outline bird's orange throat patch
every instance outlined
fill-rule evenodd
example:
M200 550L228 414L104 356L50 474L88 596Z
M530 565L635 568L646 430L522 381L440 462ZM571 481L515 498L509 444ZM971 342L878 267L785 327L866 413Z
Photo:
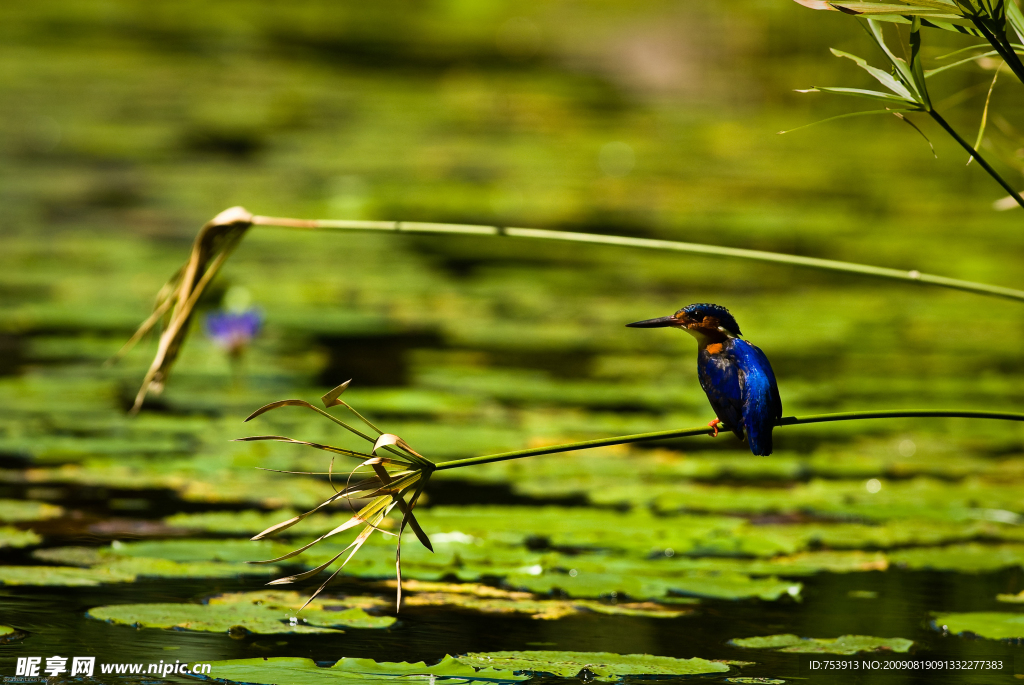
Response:
M719 354L723 351L724 343L712 343L703 347L708 353L713 354Z

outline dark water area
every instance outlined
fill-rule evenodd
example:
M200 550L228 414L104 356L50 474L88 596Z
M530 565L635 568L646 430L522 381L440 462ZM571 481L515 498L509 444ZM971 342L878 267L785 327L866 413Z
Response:
M123 603L194 602L217 593L254 591L262 588L262 581L140 581L134 584L88 588L5 588L0 594L4 622L27 634L23 639L0 645L0 673L13 673L17 656L81 655L96 656L98 662L205 661L256 658L267 655L301 657L328 664L344 657L435 662L446 654L488 651L546 649L656 654L683 658L713 654L718 658L757 662L742 669L742 675L821 683L898 682L1014 682L1009 673L974 681L973 676L891 673L815 675L800 667L805 655L758 652L727 646L729 639L765 633L899 635L916 641L910 654L890 656L903 660L999 658L1009 663L1024 657L1024 645L945 636L926 619L929 611L954 611L978 608L978 600L1020 585L1020 571L971 575L894 571L855 574L821 574L806 580L803 602L705 602L694 615L668 620L590 615L550 622L521 618L503 618L443 609L407 608L400 611L398 623L386 630L346 630L345 635L230 635L147 629L130 629L86 618L85 611L96 606ZM365 592L368 585L341 581L331 592ZM878 592L878 599L851 597L850 592ZM886 657L878 653L860 656L867 661ZM125 680L100 676L98 681L114 683ZM699 678L717 682L734 675Z
M687 680L726 682L735 677L780 678L790 682L851 683L1015 682L1017 658L1024 667L1024 645L1019 641L995 641L948 635L929 618L935 612L1004 610L994 596L1024 589L1024 569L1014 567L987 574L900 570L816 574L792 579L804 583L800 599L720 601L703 599L693 613L673 620L587 614L548 621L441 607L406 607L396 615L399 621L386 630L346 629L343 635L255 635L243 630L221 633L124 627L86 617L87 611L98 606L147 603L199 603L222 593L252 592L264 589L264 580L243 577L227 579L147 579L95 587L0 587L0 622L20 631L0 645L0 674L13 674L18 656L95 656L98 663L206 662L274 656L309 658L326 667L343 657L434 663L447 654L512 650L552 650L655 654L683 658L698 657L755 662L727 675L695 676ZM815 673L808 671L808 660L817 656L742 649L728 644L733 638L788 633L799 635L867 635L908 638L916 643L908 654L858 654L860 660L1000 659L1006 662L1007 672L983 675L917 672ZM33 525L47 536L48 546L71 545L102 546L114 539L157 539L175 532L159 528L162 516L195 508L166 492L134 492L135 497L150 496L144 518L112 518L107 499L83 488L69 487L61 491L64 505L74 506L78 516ZM432 505L508 504L522 506L583 504L570 498L538 500L512 494L507 486L498 485L467 491L463 482L440 482L431 487ZM377 582L342 576L328 590L331 597L372 594L394 597ZM4 550L4 564L38 564L29 551ZM138 677L97 674L93 681L112 684L138 681ZM181 682L186 676L171 676L142 682ZM555 678L533 678L535 682L570 682ZM96 530L97 523L106 524L108 531Z

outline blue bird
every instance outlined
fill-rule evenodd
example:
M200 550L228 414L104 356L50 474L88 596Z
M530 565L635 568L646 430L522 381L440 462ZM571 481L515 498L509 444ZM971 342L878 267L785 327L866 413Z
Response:
M776 380L768 359L760 349L742 338L738 324L726 308L718 305L702 303L689 305L677 311L674 315L630 323L626 326L639 328L672 327L683 329L698 341L698 370L699 380L718 418L709 424L717 437L720 422L735 433L740 440L746 438L753 455L768 455L772 453L772 430L782 416L782 406Z

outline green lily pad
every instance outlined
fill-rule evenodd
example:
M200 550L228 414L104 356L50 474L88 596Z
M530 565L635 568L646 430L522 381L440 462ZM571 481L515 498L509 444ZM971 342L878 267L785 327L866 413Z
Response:
M281 475L249 468L243 468L224 458L211 461L210 455L200 454L196 456L155 460L103 457L88 458L79 463L63 465L59 467L33 469L33 479L59 483L72 483L126 489L166 488L177 492L182 498L190 501L244 503L280 508L291 506L311 509L335 493L328 483L313 478L292 478L286 487L282 487ZM223 437L238 436L236 431Z
M328 604L323 601L310 603L302 613L297 612L307 599L297 592L242 593L212 598L208 604L135 604L98 607L86 612L89 617L118 624L157 628L171 628L210 632L248 632L261 634L338 632L342 628L385 628L395 623L395 618L388 616L370 616L362 607L340 600Z
M881 638L869 636L849 635L829 639L821 638L804 638L791 634L781 634L769 636L733 639L728 642L734 646L750 649L767 649L780 652L803 653L855 654L862 652L884 651L902 653L907 652L914 643L910 640L902 638Z
M653 602L626 602L606 603L594 600L580 599L572 600L542 599L529 592L511 591L486 585L471 583L448 583L413 580L403 580L403 606L441 606L454 607L487 613L508 614L522 614L543 620L550 620L587 612L615 615L642 616L652 618L674 618L691 614L693 610L682 605L700 603L694 598L677 598L667 605ZM395 587L395 581L389 581L383 585L391 590Z
M137 577L194 578L225 578L243 575L264 575L276 573L278 569L274 566L215 561L177 561L173 559L154 557L120 555L121 550L137 551L139 549L120 544L109 548L68 547L37 550L32 554L36 559L73 566L88 567L95 571L105 571L116 575ZM180 547L174 546L171 551L180 551ZM200 543L200 550L205 547Z
M13 527L5 526L0 526L0 548L7 547L24 547L34 545L39 543L43 540L39 535L30 530L21 530Z
M216 511L196 513L180 513L165 518L164 522L170 526L204 532L253 536L262 531L276 524L294 517L299 512L289 509L270 512L251 510L238 512L226 511ZM299 525L282 531L282 535L298 534ZM325 521L326 517L313 520L325 527L330 526Z
M471 653L459 658L460 662L468 665L541 675L548 674L561 677L572 678L584 670L590 671L597 680L613 680L630 675L660 676L677 675L689 675L728 672L729 666L723 663L699 658L683 659L639 654L625 655L604 652L510 651L506 652Z
M292 548L269 540L256 541L232 539L221 540L183 539L130 542L115 542L108 549L111 553L122 556L156 558L182 562L208 561L229 562L244 562L278 557Z
M587 599L573 600L537 599L528 593L510 593L508 598L478 597L461 593L413 593L403 595L403 605L411 607L430 606L455 607L487 614L526 615L538 620L553 620L589 612L610 615L637 616L651 618L677 618L694 612L689 608L667 606L651 602L610 604Z
M13 522L41 520L59 517L63 514L63 509L58 506L40 502L20 500L0 499L0 522Z
M659 599L671 594L680 594L685 596L732 600L757 598L768 601L777 600L784 596L799 598L802 584L771 577L757 579L741 573L709 571L684 571L668 577L644 574L638 563L633 574L626 570L615 572L605 572L575 569L576 573L512 574L505 579L506 584L538 593L547 593L557 589L573 597L602 597L624 595L637 599ZM584 566L576 561L575 566Z
M3 625L0 625L0 637L8 636L14 633L15 629L11 627Z
M210 676L216 680L243 683L288 683L292 685L317 685L340 681L383 682L401 676L411 682L429 682L439 677L459 681L512 681L523 680L533 675L551 675L573 678L586 669L598 681L613 681L629 675L661 676L690 675L728 672L729 666L725 663L698 658L684 659L646 655L625 655L597 652L526 651L514 652L472 653L459 657L446 656L437 664L428 666L424 663L380 663L367 659L343 658L328 668L318 667L310 659L290 658L253 659L213 662Z
M952 613L936 614L931 624L937 628L941 628L953 634L971 634L990 639L999 640L1024 638L1024 613L992 612L966 612L964 613Z
M272 685L285 682L289 685L328 685L335 683L375 684L394 683L396 677L401 677L403 682L418 684L434 683L439 676L452 683L479 681L524 681L528 676L486 667L479 669L446 655L438 664L429 666L424 663L379 663L369 659L343 658L330 667L321 667L308 658L280 657L212 662L210 677L218 681L254 685Z
M100 548L74 546L70 547L64 547L48 548L35 550L32 554L34 558L44 561L71 566L88 567L98 565L109 559L110 555L103 552Z
M184 578L230 578L242 575L251 575L264 576L277 573L277 566L256 566L238 563L208 562L177 562L172 560L141 557L137 558L113 558L92 569L106 569L113 573L132 574L141 577Z
M970 573L990 571L1008 567L1024 565L1024 545L992 545L966 544L937 548L906 549L890 552L888 556L892 563L910 569L929 569Z
M48 566L0 566L0 584L7 585L60 586L96 586L106 583L130 582L136 578L133 574L104 569L87 569L70 567Z
M484 506L441 507L422 510L418 517L433 539L467 542L460 550L472 549L490 554L500 546L516 546L543 541L556 548L568 547L578 551L617 550L646 557L651 555L684 556L789 557L822 545L831 549L882 548L964 542L979 538L1010 541L1024 539L1024 529L1018 526L983 520L946 521L933 519L896 519L877 525L858 523L826 523L755 525L740 517L692 514L672 516L656 516L641 508L626 512L589 508ZM277 512L215 512L176 515L164 520L169 525L220 533L252 535L295 515L290 509ZM349 514L342 512L309 519L284 533L288 535L327 531L344 522ZM183 542L137 543L187 547ZM242 556L249 553L240 542L235 542ZM840 555L835 560L852 560ZM824 555L813 558L824 562ZM429 564L438 565L436 557Z

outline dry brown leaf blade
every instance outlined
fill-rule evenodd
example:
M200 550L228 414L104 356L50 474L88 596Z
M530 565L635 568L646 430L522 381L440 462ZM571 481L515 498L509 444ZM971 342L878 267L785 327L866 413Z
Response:
M259 540L276 532L290 528L309 516L335 501L348 495L346 489L330 497L313 509L304 513L270 527L250 539L252 540ZM358 487L358 490L353 490L353 492L360 492L372 488L379 487L379 480L375 478L368 478L358 483L354 488Z
M352 548L352 551L341 565L307 600L299 610L303 609L318 596L354 556L376 528L386 515L386 512L382 512L375 517L375 521L371 522L350 545L347 549ZM329 566L340 554L328 563Z
M375 454L377 450L382 448L387 449L394 454L398 453L391 447L396 447L402 450L408 456L409 460L432 469L433 463L428 460L411 448L411 446L402 438L394 434L386 433L382 433L375 442L371 452Z
M404 442L399 436L388 433L384 433L377 438L371 451L373 454L380 448L392 445L400 446L400 443Z
M252 225L252 215L242 207L233 207L219 214L201 228L193 244L189 257L167 299L174 303L166 317L166 325L160 337L157 351L137 393L131 412L138 413L148 393L160 393L187 335L193 312L199 297ZM133 338L140 338L161 318L150 315ZM158 309L165 304L159 303Z
M386 506L390 497L382 496L377 498L344 523L316 539L275 559L246 562L252 564L266 564L279 562L296 556L327 538L366 522ZM375 528L375 524L370 524Z
M344 404L337 398L348 388L351 383L351 378L322 396L321 399L326 409L337 405Z
M263 414L274 409L286 406L299 406L307 408L325 417L361 438L371 443L375 440L365 434L323 410L303 400L295 399L287 399L270 403L260 408L248 416L245 420L246 422ZM394 450L389 450L399 456Z
M276 441L309 446L318 449L334 453L357 458L364 459L373 456L356 451L324 444L298 440L284 436L270 435L262 436L249 436L232 440L235 441ZM399 463L407 465L408 461L395 460L388 457L372 457L387 463Z
M303 400L297 399L288 399L272 402L263 406L251 413L243 422L247 422L271 410L285 406L304 406L315 409L311 404Z

